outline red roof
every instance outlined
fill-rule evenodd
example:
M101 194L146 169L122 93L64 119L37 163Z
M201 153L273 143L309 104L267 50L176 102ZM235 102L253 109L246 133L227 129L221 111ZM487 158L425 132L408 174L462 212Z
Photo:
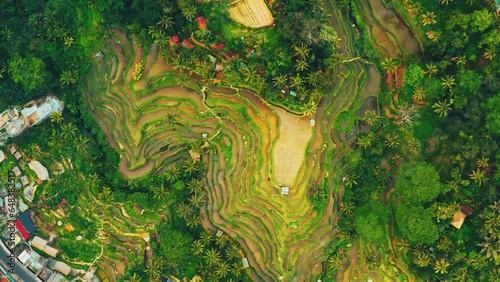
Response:
M187 39L184 39L182 43L182 46L186 48L191 49L194 47Z
M15 221L15 225L18 230L23 238L25 240L29 239L30 236L22 224L19 219Z
M179 40L179 36L178 35L175 35L171 36L172 41L175 43L177 43Z
M232 50L231 50L226 54L226 58L228 59L239 58L239 57L238 53L237 53Z
M213 46L215 49L221 50L224 49L225 45L223 43L219 43Z
M206 21L204 17L202 16L201 16L197 18L198 26L201 30L202 29L206 28Z

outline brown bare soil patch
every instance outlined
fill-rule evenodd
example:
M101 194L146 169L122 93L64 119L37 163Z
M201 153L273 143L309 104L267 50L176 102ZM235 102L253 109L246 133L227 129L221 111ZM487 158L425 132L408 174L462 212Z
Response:
M290 114L281 109L276 109L280 119L279 137L274 149L274 176L276 181L282 184L291 186L295 184L295 180L297 176L298 172L304 161L308 143L312 136L312 129L308 121L301 120L300 117L297 117Z

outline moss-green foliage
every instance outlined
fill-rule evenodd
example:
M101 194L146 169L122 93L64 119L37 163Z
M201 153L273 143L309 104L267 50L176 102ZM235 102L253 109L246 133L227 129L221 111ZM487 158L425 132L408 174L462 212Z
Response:
M414 204L422 204L427 203L435 199L438 195L444 191L444 186L440 182L439 175L431 164L423 162L415 162L411 161L402 165L397 175L396 182L396 192L402 199L405 203Z
M385 227L388 222L389 211L388 207L382 205L381 201L377 201L365 205L360 207L356 210L355 217L355 222L354 222L356 231L362 238L370 242L375 243L383 243L386 237Z
M423 206L410 204L412 205L399 205L396 209L396 221L398 228L401 232L402 236L406 238L411 242L417 244L433 244L439 237L438 229L429 210L426 210Z

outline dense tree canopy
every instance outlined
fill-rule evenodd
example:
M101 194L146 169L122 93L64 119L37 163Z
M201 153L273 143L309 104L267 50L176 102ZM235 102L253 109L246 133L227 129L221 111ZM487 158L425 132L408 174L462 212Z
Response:
M435 199L443 190L443 186L440 182L439 175L431 164L424 162L418 162L412 161L402 165L397 175L396 182L396 192L406 203L421 204L429 202Z
M497 94L489 98L486 104L486 127L493 132L497 133L495 134L500 134L500 95L498 94Z
M432 217L432 214L421 205L412 205L408 206L404 205L399 205L396 210L396 222L401 234L411 242L417 244L432 244L439 238L438 229Z
M382 243L385 238L385 227L387 223L389 212L388 208L382 205L381 201L377 201L372 203L366 204L356 210L355 217L355 228L357 233L363 238L370 242L377 243Z

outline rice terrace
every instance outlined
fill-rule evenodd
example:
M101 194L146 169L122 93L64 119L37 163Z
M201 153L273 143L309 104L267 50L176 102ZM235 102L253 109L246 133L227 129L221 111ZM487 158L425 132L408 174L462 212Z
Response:
M0 279L8 281L241 281L364 281L500 281L499 229L500 221L498 154L500 130L499 68L500 12L498 1L487 0L134 0L44 1L7 1L0 10L0 103L5 133L0 143L0 208ZM14 125L24 129L11 135ZM57 101L57 107L48 105L45 101Z

